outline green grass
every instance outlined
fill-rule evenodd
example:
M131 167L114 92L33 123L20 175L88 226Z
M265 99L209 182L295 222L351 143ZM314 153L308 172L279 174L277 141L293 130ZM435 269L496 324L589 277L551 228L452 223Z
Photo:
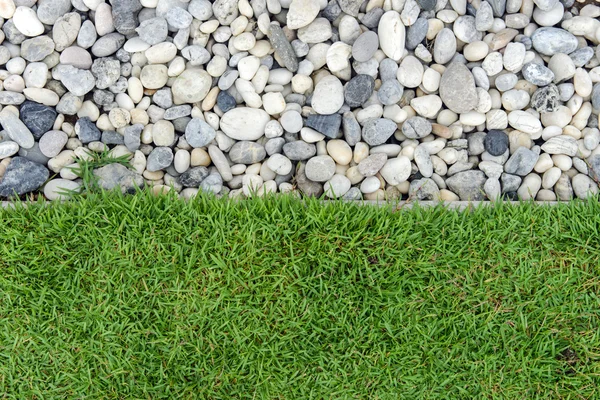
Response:
M122 399L237 398L260 399L358 398L395 399L600 399L600 205L596 200L546 208L527 203L517 207L501 205L463 213L436 208L389 213L389 209L338 203L301 202L288 198L236 202L202 198L188 204L168 197L153 198L143 193L129 198L110 194L90 195L74 204L56 204L0 211L0 397L20 399Z

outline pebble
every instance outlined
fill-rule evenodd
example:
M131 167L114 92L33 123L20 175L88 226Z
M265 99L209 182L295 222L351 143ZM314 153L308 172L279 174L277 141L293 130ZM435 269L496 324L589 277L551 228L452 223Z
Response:
M332 75L330 75L321 79L315 87L313 95L312 106L315 111L320 114L332 114L337 112L342 106L344 102L344 92L342 84L338 78Z
M97 183L100 188L107 190L113 190L118 189L124 194L132 194L136 193L138 189L142 188L144 184L144 180L142 176L129 169L124 165L117 163L113 163L94 170L93 173L97 178Z
M305 174L308 179L314 182L325 182L332 178L335 173L336 167L335 161L330 156L326 155L321 155L310 158L306 164Z
M385 54L386 56L395 61L399 61L403 55L405 44L405 38L406 30L398 12L393 10L390 10L383 14L379 22L378 29L379 44L381 49Z
M360 74L351 79L344 88L344 101L351 107L360 107L368 100L373 92L375 85L375 81L370 75Z
M540 53L547 56L551 56L558 53L569 54L576 50L578 42L575 36L567 31L559 28L549 27L543 27L536 30L531 37L534 49Z
M457 173L446 180L447 187L459 196L460 200L465 201L476 201L483 200L485 191L483 187L487 179L482 171L471 170Z
M397 129L396 124L392 121L388 119L384 118L376 118L368 120L364 125L362 132L362 137L365 142L371 146L376 146L385 143L389 137L391 137Z
M312 114L307 117L306 122L306 126L312 128L318 132L329 138L337 138L339 135L340 128L342 121L342 116L338 114L322 115L318 115Z
M244 107L240 107L231 110L224 114L220 121L220 128L229 137L236 140L247 140L251 141L259 138L264 135L266 125L270 118L269 114L262 110L253 108Z
M45 181L49 178L49 172L47 168L40 164L22 157L18 156L12 158L8 165L0 183L0 197L7 197L15 195L20 195L32 192L40 188Z
M478 97L473 76L466 66L460 63L452 63L444 72L441 78L439 91L441 99L448 108L457 113L462 113L470 111L477 107L478 103Z

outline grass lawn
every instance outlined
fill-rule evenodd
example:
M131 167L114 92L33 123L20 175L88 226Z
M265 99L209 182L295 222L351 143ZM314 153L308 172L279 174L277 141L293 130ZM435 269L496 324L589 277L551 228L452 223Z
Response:
M96 195L76 203L0 211L0 397L20 399L107 398L164 399L195 398L310 399L332 398L415 399L600 399L600 203L593 201L546 207L531 205L489 207L466 212L419 208L391 213L388 209L339 203L323 205L313 201L303 203L287 198L256 200L239 203L204 198L188 204L165 197Z

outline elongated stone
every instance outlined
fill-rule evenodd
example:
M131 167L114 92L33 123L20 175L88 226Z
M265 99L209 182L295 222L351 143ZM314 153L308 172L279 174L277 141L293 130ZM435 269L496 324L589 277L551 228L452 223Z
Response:
M271 44L276 53L281 59L285 67L292 72L297 72L299 64L295 53L290 43L287 39L280 26L276 24L270 24L268 37Z
M22 121L13 113L4 109L0 114L0 123L8 135L11 140L15 142L21 147L28 149L33 147L35 142L32 133Z

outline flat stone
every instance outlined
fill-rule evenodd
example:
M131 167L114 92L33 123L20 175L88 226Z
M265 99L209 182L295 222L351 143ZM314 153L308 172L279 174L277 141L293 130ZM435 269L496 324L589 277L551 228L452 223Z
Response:
M447 28L443 28L436 37L434 44L433 53L433 57L436 63L441 64L445 64L449 62L454 56L456 54L457 46L456 38L454 34L451 30Z
M367 101L373 92L375 85L375 80L371 76L363 74L357 75L348 82L344 88L344 98L346 103L351 107L360 107Z
M306 122L306 126L312 128L326 136L333 139L339 137L339 133L342 120L342 116L339 114L319 115L315 114L310 114L307 118Z
M43 134L43 135L39 140L39 148L42 154L49 158L57 156L63 149L69 139L66 133L56 130L51 130Z
M264 135L266 125L270 118L269 114L264 111L264 110L246 107L239 107L229 111L223 115L220 121L220 128L229 137L236 140L247 140L252 141L257 139Z
M126 39L123 35L119 33L113 32L102 37L97 40L93 45L91 51L94 56L99 57L106 57L112 55L118 51L124 44Z
M536 30L531 37L534 49L540 53L549 56L559 53L569 54L577 49L578 42L576 37L567 31L559 28L549 27L543 27Z
M34 138L32 134L25 124L13 113L5 109L0 114L0 122L5 132L12 141L16 142L19 146L27 149L33 147L34 143Z
M52 108L48 106L30 101L26 101L21 105L20 112L20 118L30 131L35 139L39 139L45 133L51 130L57 117L57 112Z
M578 144L576 139L570 136L566 135L560 135L551 138L546 141L541 147L544 152L550 154L563 154L572 157L576 156L578 152Z
M305 174L308 179L314 182L325 182L332 178L335 173L336 165L334 160L330 156L326 155L323 155L310 158L306 164Z
M505 165L505 173L512 174L522 176L528 175L533 169L539 157L539 155L525 147L519 147L512 155L508 160Z
M476 108L479 102L474 80L473 76L467 67L460 63L454 62L444 72L441 79L439 91L442 101L448 108L457 113L465 113Z
M361 62L365 62L372 58L378 48L379 44L379 39L376 33L372 31L366 31L359 36L354 42L352 46L352 57L357 61Z
M0 159L4 159L8 157L10 157L19 152L19 146L16 142L12 141L3 141L5 142L0 142Z
M53 52L55 48L55 43L49 36L43 35L44 36L39 36L29 39L23 41L21 45L21 57L30 62L36 62L41 61Z
M410 50L414 50L425 39L428 29L428 22L426 18L421 17L416 20L414 24L409 27L406 33L406 48ZM435 3L435 0L430 0L434 3ZM426 0L424 1L430 1Z
M488 0L493 10L493 13L495 17L503 17L505 13L507 0Z
M365 142L371 146L375 146L380 145L386 142L394 133L398 129L396 124L391 120L384 118L376 118L367 121L363 127L362 133L362 137Z
M301 140L286 143L283 147L283 152L287 158L293 161L301 161L306 160L312 157L316 154L316 145L307 143Z
M29 160L23 157L17 156L12 158L0 183L0 197L9 197L15 195L20 195L34 191L41 187L49 177L49 172L47 168L40 164Z
M114 145L123 145L124 143L124 136L114 131L103 131L101 137L101 142L105 144Z
M524 65L521 71L525 80L537 86L546 86L550 84L554 79L554 73L550 69L546 67L542 64L530 62Z
M388 156L384 153L375 153L362 160L358 165L358 169L361 174L366 177L373 176L377 174L381 170L388 160Z
M462 201L479 201L484 199L485 197L484 185L486 181L485 174L481 171L471 170L469 171L459 172L446 180L449 189L458 195Z
M229 151L229 155L232 162L238 164L244 164L248 165L256 163L261 161L265 159L266 155L266 151L264 147L260 144L255 142L247 141L239 141L233 145Z
M56 51L61 52L65 49L70 46L76 41L81 25L81 17L77 12L72 12L60 16L53 27L52 34L53 41L55 42L55 47Z

